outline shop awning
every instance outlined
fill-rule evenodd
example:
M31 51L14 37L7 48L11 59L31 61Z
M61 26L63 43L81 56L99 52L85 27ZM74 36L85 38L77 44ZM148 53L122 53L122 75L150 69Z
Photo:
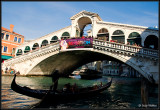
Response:
M9 56L1 55L1 58L4 59L9 59L13 57Z

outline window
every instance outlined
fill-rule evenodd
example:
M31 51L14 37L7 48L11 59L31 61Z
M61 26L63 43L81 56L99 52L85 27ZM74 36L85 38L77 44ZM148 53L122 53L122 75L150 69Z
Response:
M22 42L21 41L21 38L18 38L18 43Z
M7 47L5 45L4 48L3 52L7 52Z
M7 33L6 35L6 40L10 39L9 38L9 35Z
M17 37L15 37L14 40L14 42L17 42Z
M3 40L4 36L4 33L1 33L1 37Z

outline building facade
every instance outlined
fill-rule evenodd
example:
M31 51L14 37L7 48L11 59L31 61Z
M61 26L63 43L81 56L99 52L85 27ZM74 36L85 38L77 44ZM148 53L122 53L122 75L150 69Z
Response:
M133 77L140 77L140 74L135 70L125 64L113 61L109 61L105 60L102 62L103 74L105 75L118 76Z
M1 48L1 57L2 61L0 62L2 62L7 59L14 57L16 52L16 47L17 47L22 44L23 44L24 40L24 36L17 33L13 31L14 25L12 24L10 24L10 29L9 29L2 27L1 28L1 39L2 43Z

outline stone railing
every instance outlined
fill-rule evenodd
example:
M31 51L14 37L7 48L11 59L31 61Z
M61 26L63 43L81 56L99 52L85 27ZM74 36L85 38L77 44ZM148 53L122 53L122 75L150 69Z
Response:
M143 57L147 57L158 58L158 50L149 49L141 47L129 45L127 45L119 43L112 42L99 40L98 39L94 39L93 42L93 48L98 49L102 49L106 51L118 52L124 54L134 55L138 55Z
M95 49L107 51L119 53L124 54L137 56L146 57L157 59L158 59L158 51L156 50L144 48L130 45L127 45L119 43L112 42L99 40L98 39L94 39L93 42L93 48ZM5 66L7 64L11 65L11 64L23 62L23 61L32 59L33 58L41 56L54 51L60 50L59 40L58 42L51 44L48 45L35 50L30 51L32 52L25 53L21 55L15 57L5 61L4 62Z
M60 47L59 46L59 42L55 42L57 43L50 44L48 45L35 50L33 50L30 52L25 53L21 55L15 57L5 61L4 62L5 66L7 64L11 65L12 64L23 62L23 61L31 59L37 57L41 56L47 53L53 51L51 52L56 51L58 51Z

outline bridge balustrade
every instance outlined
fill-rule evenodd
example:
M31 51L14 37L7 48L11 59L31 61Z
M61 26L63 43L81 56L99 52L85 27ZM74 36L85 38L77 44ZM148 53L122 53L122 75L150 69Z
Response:
M119 43L112 42L106 41L95 39L93 41L93 48L97 47L102 49L102 48L107 51L118 52L123 53L124 55L124 53L132 55L135 55L146 56L154 58L158 58L158 51L156 50L150 49L139 47L134 46L130 45L127 45ZM50 44L48 44L48 45L35 50L33 50L30 52L25 53L21 55L17 56L6 61L5 62L9 63L9 62L13 63L17 62L21 62L22 61L30 58L32 54L32 57L39 56L39 54L42 54L40 53L50 50L53 46L55 49L55 45L57 45L56 47L59 49L60 48L59 41L58 42Z
M35 57L36 56L38 56L38 52L39 53L49 50L51 48L55 48L55 45L57 48L57 45L59 49L59 42L57 42L55 43L49 44L45 46L35 50L33 50L29 52L23 54L7 60L6 59L5 63L10 63L11 62L13 64L17 62L21 62L25 60L23 59L29 59L30 56L31 58L31 55Z
M98 46L98 47L109 48L106 50L114 50L118 51L116 50L130 53L137 55L136 54L148 56L154 57L158 57L158 52L157 50L149 49L141 47L134 46L130 45L120 44L122 43L117 43L113 42L105 41L94 39L93 42L93 47Z

